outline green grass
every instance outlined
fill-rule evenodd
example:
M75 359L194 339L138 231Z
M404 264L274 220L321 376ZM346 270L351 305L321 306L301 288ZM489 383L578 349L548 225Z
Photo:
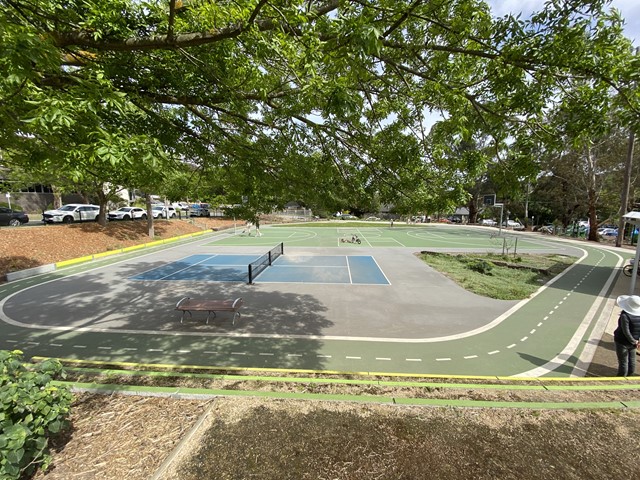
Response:
M486 297L504 300L520 300L528 297L552 278L564 270L574 262L575 258L557 254L543 255L521 255L516 257L487 254L460 254L456 255L430 252L424 252L419 256L425 263L451 279L467 290Z

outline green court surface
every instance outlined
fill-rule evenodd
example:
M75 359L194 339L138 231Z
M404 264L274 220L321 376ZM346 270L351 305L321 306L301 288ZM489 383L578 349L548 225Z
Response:
M402 374L562 376L579 375L588 349L601 335L598 322L621 264L632 254L583 242L565 241L533 234L522 234L490 228L431 224L416 226L377 224L366 227L335 222L335 226L313 228L306 225L271 226L263 228L260 236L242 234L242 229L222 231L195 239L81 263L46 274L0 285L0 349L22 349L24 354L109 362L128 362L229 367ZM455 252L564 252L576 258L575 264L524 302L497 301L469 293L419 260L414 253L424 249ZM370 258L384 275L385 281L366 284L292 281L291 270L318 263L338 259ZM265 270L255 285L229 280L206 281L204 265L221 259L256 258L283 242L286 278L268 279L268 275L280 275L276 262ZM244 298L242 316L234 323L223 315L206 325L201 317L182 324L174 308L178 299L185 297L209 299ZM361 244L340 242L358 235ZM182 269L193 264L197 266L194 276Z
M238 246L263 246L268 247L274 244L284 242L287 247L346 247L350 248L379 247L440 248L450 250L499 250L506 249L511 253L516 249L539 250L550 248L548 243L537 239L528 239L506 230L500 231L496 228L489 228L446 225L442 224L410 225L395 224L393 228L386 224L380 224L367 227L359 226L354 227L336 222L335 226L310 227L304 226L275 226L262 229L261 236L256 236L253 230L250 235L243 233L243 228L236 228L228 238L215 241L215 245ZM361 244L351 243L342 240L351 240L354 234L361 240Z

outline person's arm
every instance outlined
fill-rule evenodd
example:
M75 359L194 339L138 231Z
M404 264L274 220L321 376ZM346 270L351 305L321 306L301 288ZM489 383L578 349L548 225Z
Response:
M638 340L635 339L631 334L629 326L629 320L630 320L628 312L623 311L620 316L620 327L623 334L629 343L633 345L638 345Z

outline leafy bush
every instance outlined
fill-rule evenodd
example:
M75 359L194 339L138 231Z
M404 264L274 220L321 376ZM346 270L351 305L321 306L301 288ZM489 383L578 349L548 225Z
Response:
M490 262L480 259L470 261L467 265L467 269L468 268L473 271L486 275L492 275L492 272L494 265Z
M51 459L48 449L48 439L50 435L55 434L68 426L68 419L72 396L68 389L54 386L49 383L56 377L64 377L62 366L58 360L48 360L32 367L28 367L23 363L21 351L17 350L9 352L0 350L0 479L15 479L32 474L37 467L47 468Z

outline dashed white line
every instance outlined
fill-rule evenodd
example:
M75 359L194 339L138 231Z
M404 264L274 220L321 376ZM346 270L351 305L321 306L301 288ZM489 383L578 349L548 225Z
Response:
M56 347L62 347L63 345L64 344L50 343L49 346Z
M536 329L532 329L530 332L530 334L534 334L536 331Z
M468 356L465 356L462 358L467 359L471 359L478 358L478 356L476 355L472 355Z
M259 353L260 356L272 356L275 354L271 353Z
M18 341L14 340L6 340L7 343L18 343Z
M110 350L113 348L109 346L99 346L96 348L104 350Z
M218 354L218 352L212 351L205 351L202 353L209 354Z
M346 359L354 359L361 360L361 357L357 356L346 356Z
M523 342L527 340L528 338L528 336L526 336L522 338L521 337L520 341Z
M247 353L245 352L231 352L231 355L247 355Z
M300 357L303 355L301 354L287 354L288 357Z
M543 321L545 321L550 317L547 316L546 315L543 319Z
M414 362L421 362L422 360L423 359L409 358L404 359L407 361Z
M73 348L78 348L83 349L88 347L85 345L73 345Z
M164 350L160 349L147 349L147 352L161 352ZM205 353L207 353L206 351Z
M559 305L555 305L557 306L554 306L554 310L557 310L559 307Z
M392 358L384 357L377 357L374 359L382 361L390 361L391 359Z
M450 358L447 357L443 358L436 358L436 361L449 361L452 359Z
M516 346L516 344L512 344L506 347L506 348L510 349Z
M541 327L542 326L542 322L541 322L537 324L537 327Z
M332 358L332 356L330 355L324 355L318 354L317 356L316 354L317 358Z
M495 350L495 351L488 352L488 355L492 355L496 354L500 352L499 350Z
M139 350L137 348L127 347L128 348L124 348L121 350L126 351L135 351Z

